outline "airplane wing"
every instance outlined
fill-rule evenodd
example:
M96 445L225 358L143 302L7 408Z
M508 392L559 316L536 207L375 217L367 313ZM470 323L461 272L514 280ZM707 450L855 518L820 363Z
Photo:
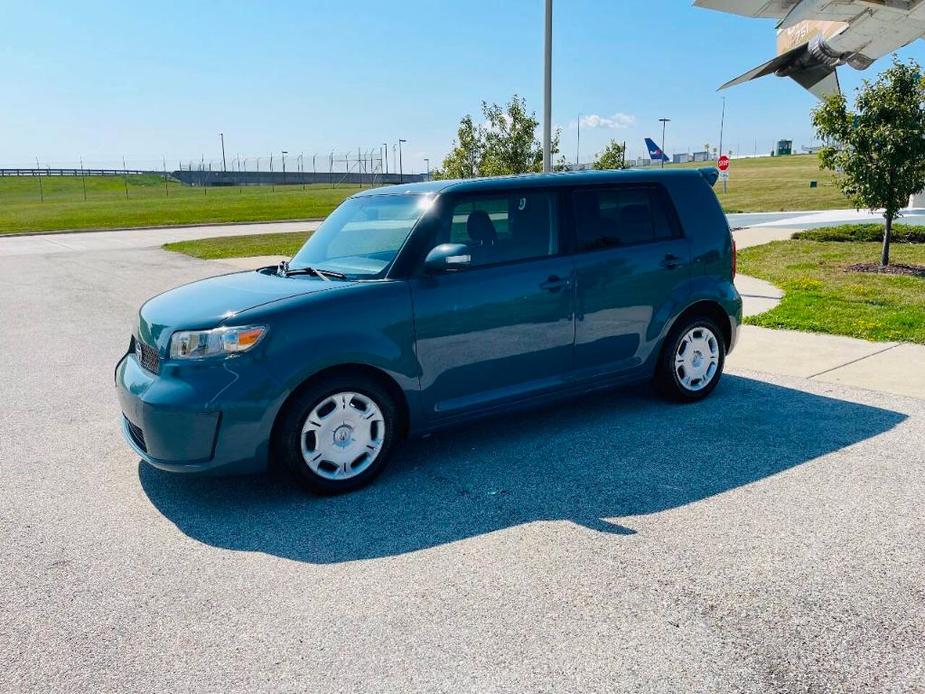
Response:
M779 69L787 65L794 59L805 53L807 46L805 43L791 50L786 52L724 84L718 89L721 90L761 77L774 73Z
M782 19L800 0L695 0L693 6L749 17Z
M793 63L806 54L808 44L802 44L790 50L722 85L720 90L771 74L775 73L779 70L820 99L830 95L841 92L835 68L824 64L812 64L804 67Z
M802 7L796 12L791 13L801 0L695 0L693 6L753 18L771 18L781 20L781 29L803 20L848 21L874 6L875 9L891 9L892 5L885 0L833 0L823 3L818 3L813 7Z

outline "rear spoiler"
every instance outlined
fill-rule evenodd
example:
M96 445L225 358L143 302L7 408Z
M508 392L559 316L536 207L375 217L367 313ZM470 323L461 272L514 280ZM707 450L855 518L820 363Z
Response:
M719 170L715 167L704 167L698 169L701 174L711 187L714 186L719 177Z

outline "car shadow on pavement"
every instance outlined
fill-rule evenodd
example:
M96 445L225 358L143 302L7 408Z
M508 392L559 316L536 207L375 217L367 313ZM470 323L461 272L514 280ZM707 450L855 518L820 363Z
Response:
M906 418L901 413L825 397L728 374L709 400L693 405L667 405L645 387L598 394L531 412L503 416L405 444L384 474L368 488L339 497L319 498L302 493L281 471L261 476L195 478L164 473L139 462L140 484L155 507L185 534L204 543L223 548L262 552L299 561L326 563L391 556L431 547L538 520L568 520L604 532L632 535L632 516L657 512L685 505L762 479L889 430Z

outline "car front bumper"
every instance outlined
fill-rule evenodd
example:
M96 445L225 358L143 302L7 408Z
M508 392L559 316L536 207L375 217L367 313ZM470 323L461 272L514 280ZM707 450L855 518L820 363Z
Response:
M181 369L166 363L157 376L142 367L132 352L120 359L115 371L115 383L122 414L122 432L127 442L139 457L154 467L171 472L190 473L243 473L256 472L266 467L270 435L278 403L273 383L251 364L247 370L249 377L245 383L237 369L213 365L187 365Z

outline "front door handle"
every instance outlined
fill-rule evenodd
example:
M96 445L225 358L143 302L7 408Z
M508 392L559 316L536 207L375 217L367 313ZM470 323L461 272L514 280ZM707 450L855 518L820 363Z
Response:
M556 275L552 275L539 285L541 289L551 292L557 292L569 285L569 281Z
M681 263L681 257L669 253L664 256L664 258L660 264L663 267L667 269L674 269L678 267Z

